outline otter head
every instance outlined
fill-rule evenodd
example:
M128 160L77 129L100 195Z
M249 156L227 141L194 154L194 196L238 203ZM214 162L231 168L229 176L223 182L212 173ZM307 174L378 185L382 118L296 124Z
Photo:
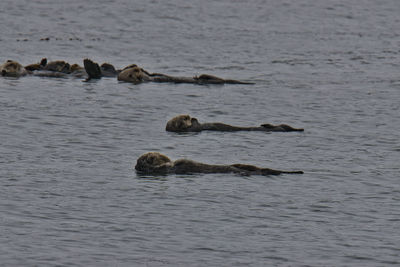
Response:
M71 68L70 64L64 61L54 61L47 63L47 64L44 68L45 70L59 72L65 73L69 73L71 72Z
M118 80L123 81L135 83L139 83L143 81L149 80L149 78L147 74L140 68L135 65L132 65L132 67L128 67L121 71L118 76Z
M79 71L83 70L83 66L82 68L81 66L77 64L73 64L72 66L71 64L70 71L73 72Z
M25 69L29 71L34 71L41 70L46 66L47 62L47 58L41 58L43 59L39 62L41 63L36 63L25 66Z
M201 131L201 125L196 118L193 118L188 115L178 115L167 122L166 129L166 131L176 132Z
M156 152L148 152L139 157L136 164L135 168L138 172L145 173L165 173L169 170L167 169L173 166L173 165L172 161L166 156L160 153Z
M108 63L103 63L100 67L101 69L101 73L102 71L103 75L108 76L114 76L118 74L118 73L114 66Z
M8 61L1 65L0 66L0 71L2 76L17 77L21 76L26 74L26 71L24 67L19 63L15 61L11 60L6 60Z

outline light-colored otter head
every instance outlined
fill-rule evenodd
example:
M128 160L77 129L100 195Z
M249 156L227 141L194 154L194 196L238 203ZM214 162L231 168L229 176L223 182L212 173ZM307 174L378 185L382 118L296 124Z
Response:
M177 132L198 131L200 131L200 124L196 118L193 118L188 115L178 115L167 122L166 129L166 131Z
M140 172L145 173L163 173L167 172L169 168L173 166L173 162L166 156L160 153L156 152L148 152L139 157L136 164L135 169Z
M17 77L28 74L27 73L27 72L23 66L19 63L15 61L11 60L9 60L1 65L0 66L0 72L2 76Z
M121 81L136 83L138 83L149 80L149 76L140 68L135 65L132 65L132 67L128 67L126 68L118 74L118 80Z

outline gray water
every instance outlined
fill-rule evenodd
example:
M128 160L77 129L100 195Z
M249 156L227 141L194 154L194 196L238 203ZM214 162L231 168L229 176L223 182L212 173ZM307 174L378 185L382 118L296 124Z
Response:
M330 1L301 0L297 1L228 0L214 1L109 1L80 1L1 0L0 5L0 62L11 58L27 65L45 58L82 64L82 59L87 57L99 62L109 62L120 68L135 63L152 72L186 76L208 73L227 78L255 81L255 85L139 84L120 83L112 77L85 83L78 79L26 77L18 79L0 77L0 266L387 266L400 264L400 183L399 179L400 125L400 2L396 0ZM172 159L185 158L212 164L245 163L285 170L304 170L304 175L258 176L243 177L229 174L138 176L133 168L137 158L147 151L159 151ZM306 129L304 133L221 133L177 134L164 132L167 119L186 112L202 121L217 121L244 126L285 123Z

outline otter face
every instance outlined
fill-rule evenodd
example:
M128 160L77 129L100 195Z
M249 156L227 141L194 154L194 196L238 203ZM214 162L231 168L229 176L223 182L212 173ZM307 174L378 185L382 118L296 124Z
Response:
M166 129L166 131L177 132L184 132L189 131L192 126L199 125L199 124L196 118L192 118L188 115L178 115L167 122Z
M137 171L145 173L154 173L167 172L167 168L172 166L173 164L170 159L166 156L160 153L156 152L149 152L145 154L144 154L138 158L135 168Z
M17 77L24 75L27 73L24 67L19 63L15 61L9 60L7 62L1 65L0 66L0 71L2 76Z
M129 68L125 68L118 76L118 80L123 81L135 83L139 83L143 81L149 80L148 76L145 74L143 70L135 65L134 66Z

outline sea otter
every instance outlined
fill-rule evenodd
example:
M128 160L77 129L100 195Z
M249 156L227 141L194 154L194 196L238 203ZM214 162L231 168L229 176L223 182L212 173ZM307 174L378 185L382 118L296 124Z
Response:
M117 70L110 64L103 64L101 67L96 63L89 59L84 59L84 65L89 77L88 80L93 79L98 79L105 75L102 73L108 73L111 75L115 75L119 81L130 82L136 84L144 82L156 82L163 83L167 82L176 83L208 84L253 84L253 83L221 78L207 74L203 74L199 76L191 77L181 77L171 76L163 74L157 73L150 73L142 68L139 67L135 64L130 65L121 70ZM113 71L109 72L110 67Z
M40 64L39 63L40 67L32 72L34 76L51 77L69 77L82 78L87 76L87 74L84 68L78 64L69 64L69 63L62 60L47 62L47 59L44 63L45 58L44 60L43 58Z
M175 83L180 83L203 84L252 84L254 83L245 82L234 80L228 79L224 79L214 76L206 74L203 74L199 76L191 77L183 77L171 76L163 74L155 73L150 73L137 66L132 66L121 71L118 75L118 80L121 81L136 83L147 82L152 81L150 82L166 83L164 82Z
M157 152L148 152L139 157L135 166L136 171L141 174L183 174L206 173L234 173L242 175L268 175L291 174L303 174L303 171L283 171L266 168L261 168L256 166L244 164L222 165L211 165L185 159L180 159L173 162L166 156Z
M24 76L28 74L28 71L19 63L15 61L11 60L7 60L6 62L0 65L0 72L2 76L15 77L19 77Z
M302 129L297 129L285 124L275 125L267 124L263 124L259 126L253 127L247 127L233 126L217 122L213 123L199 123L197 119L189 116L190 115L178 115L167 122L166 131L175 132L200 132L204 130L217 131L254 131L277 132L305 131Z
M47 58L41 58L43 59L39 62L41 63L36 63L25 66L25 68L28 72L29 71L44 70L43 69L47 64Z
M102 77L117 77L121 70L116 70L114 66L108 63L103 63L100 67L99 64L89 59L84 59L84 67L88 76L89 77L85 80L88 81L92 79L99 79Z
M34 76L47 77L72 77L81 78L87 76L86 72L84 68L77 64L71 64L61 60L49 62L48 63L46 58L43 58L40 63L36 63L28 65L24 67L19 62L9 60L0 66L0 71L3 76L9 76L18 77L23 76L29 74Z

